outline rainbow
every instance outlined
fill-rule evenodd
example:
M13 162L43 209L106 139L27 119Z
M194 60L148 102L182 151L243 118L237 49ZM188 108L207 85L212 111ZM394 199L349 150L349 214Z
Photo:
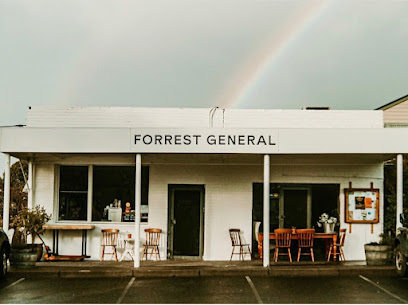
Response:
M272 37L267 40L266 44L242 65L223 93L214 104L222 108L247 108L244 106L250 102L251 93L254 92L261 79L263 78L267 71L270 71L273 67L291 46L317 22L323 14L327 12L333 1L323 1L316 4L309 5L305 10L303 10L300 16L295 16L296 21L286 26L278 38Z

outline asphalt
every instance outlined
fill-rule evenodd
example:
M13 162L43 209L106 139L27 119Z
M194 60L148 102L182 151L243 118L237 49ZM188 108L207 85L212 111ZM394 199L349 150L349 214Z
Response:
M267 268L263 267L261 262L257 261L234 262L226 261L219 261L213 262L180 260L178 261L142 262L141 268L133 268L133 262L122 262L106 261L102 262L96 261L72 262L38 262L35 267L25 268L19 268L11 267L10 274L27 278L132 278L151 278L188 277L192 278L197 277L229 277L244 276L267 277L321 277L354 276L358 275L369 276L375 275L388 276L395 276L395 266L368 266L363 262L326 263L322 262L312 263L307 262L295 263L273 263Z
M301 277L267 277L245 276L223 277L218 276L208 277L140 278L97 279L93 278L62 278L56 279L44 278L22 278L13 274L4 281L0 281L0 303L46 304L65 303L124 303L128 304L139 303L170 303L175 304L232 303L236 304L249 303L303 303L367 303L372 304L408 303L408 297L407 280L402 279L395 276L379 276Z

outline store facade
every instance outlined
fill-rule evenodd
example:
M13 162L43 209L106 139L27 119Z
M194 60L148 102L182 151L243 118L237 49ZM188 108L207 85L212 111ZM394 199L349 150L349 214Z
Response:
M265 232L276 227L313 227L322 212L338 215L341 228L353 229L348 234L344 250L348 260L364 260L364 243L379 240L383 222L383 162L408 151L408 144L396 141L407 134L406 129L383 129L382 111L240 110L210 109L118 108L39 108L29 108L26 127L2 128L0 132L0 147L2 152L29 161L29 206L42 205L53 215L52 224L91 224L96 227L87 234L87 253L94 259L100 259L101 228L117 228L122 233L131 233L143 244L145 228L159 228L163 230L160 250L161 258L186 257L207 260L229 260L231 250L228 229L239 227L246 241L254 243L254 223L261 221L272 225L263 227ZM345 188L379 189L379 213L376 223L346 223ZM72 254L79 251L81 236L76 232L66 232L60 235L59 254ZM48 231L45 236L45 242L52 245L52 234Z

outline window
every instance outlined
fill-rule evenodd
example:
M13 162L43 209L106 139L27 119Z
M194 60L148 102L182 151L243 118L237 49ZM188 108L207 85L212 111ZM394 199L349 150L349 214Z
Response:
M92 213L92 221L111 221L115 222L128 221L134 221L134 217L124 217L124 213L126 209L126 203L130 204L130 210L134 216L135 204L135 166L93 166L93 190ZM144 166L142 168L142 193L141 204L147 206L148 200L149 168Z
M135 192L135 166L94 166L93 173L93 191L92 214L92 221L121 221L122 215L122 210L124 211L127 202L131 203L131 209L134 210ZM114 214L118 214L115 216L111 216Z
M134 221L135 213L135 166L60 166L59 207L59 220L81 220L104 221L118 222L127 221ZM142 166L141 199L141 222L147 222L148 218L148 203L149 169L147 166ZM88 210L92 212L88 220ZM126 203L129 203L130 207L126 209ZM88 195L88 188L93 190Z
M88 166L60 166L59 201L59 220L87 220L87 207L88 185Z

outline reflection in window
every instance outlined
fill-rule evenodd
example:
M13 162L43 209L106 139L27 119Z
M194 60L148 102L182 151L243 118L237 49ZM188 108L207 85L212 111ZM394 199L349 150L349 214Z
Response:
M87 205L88 183L88 166L61 166L60 169L59 203L59 220L87 220Z

